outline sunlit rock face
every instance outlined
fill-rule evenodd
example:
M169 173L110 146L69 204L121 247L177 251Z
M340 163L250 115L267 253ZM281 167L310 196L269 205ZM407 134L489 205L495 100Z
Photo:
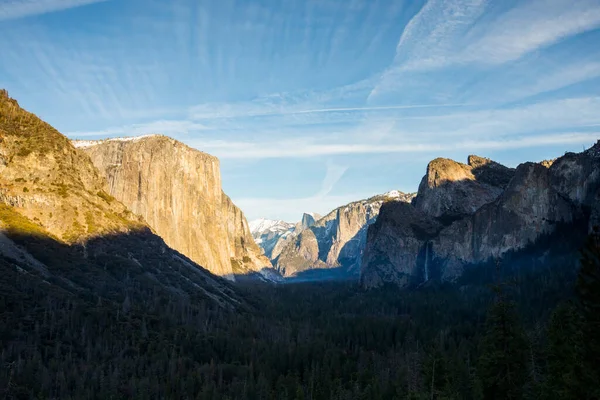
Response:
M0 90L0 206L10 207L10 212L18 214L33 221L37 226L58 240L70 244L84 241L92 237L109 234L124 233L139 229L143 229L145 225L123 205L104 192L104 180L87 156L76 149L65 136L33 114L21 108L16 100L11 98L5 90Z
M415 195L394 191L379 196L351 203L336 209L301 231L289 237L275 262L276 269L285 277L294 277L311 270L327 270L338 269L341 277L358 276L366 240L368 226L375 222L383 203L410 202Z
M415 206L424 213L436 218L443 217L447 219L455 219L473 213L483 205L495 200L506 186L514 171L490 160L476 156L470 156L468 165L447 159L439 158L432 161L428 164L427 171L419 186L418 196L415 200Z
M173 139L158 134L143 137L86 142L74 142L75 146L87 153L96 167L104 174L107 182L106 191L124 204L136 214L142 217L166 243L217 275L233 278L234 274L242 274L271 267L270 262L255 243L244 215L222 191L219 160L215 157L191 148Z
M470 155L468 165L445 159L436 159L430 163L413 204L382 210L377 222L370 227L361 272L361 282L366 287L377 287L389 282L400 286L427 281L432 277L431 265L436 265L436 275L443 280L453 280L461 276L466 266L485 263L493 258L500 258L509 251L517 251L554 232L559 227L575 228L574 222L587 218L589 230L599 221L598 201L600 182L600 143L582 153L568 153L556 160L521 164L515 169L507 168L490 160Z

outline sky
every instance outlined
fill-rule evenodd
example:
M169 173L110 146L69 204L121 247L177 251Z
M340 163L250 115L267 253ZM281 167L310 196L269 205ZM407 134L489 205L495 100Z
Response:
M323 214L346 203L396 189L406 192L415 192L431 158L445 157L464 162L469 154L484 155L514 168L521 162L555 158L569 151L580 151L600 138L600 0L426 0L0 0L0 86L27 108L71 138L94 139L161 133L220 158L223 188L250 220L261 217L297 221L305 211Z

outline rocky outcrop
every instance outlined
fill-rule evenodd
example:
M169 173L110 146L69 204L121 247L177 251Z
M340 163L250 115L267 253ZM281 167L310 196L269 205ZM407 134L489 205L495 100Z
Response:
M261 254L251 235L244 215L222 191L219 161L216 157L203 153L165 136L153 135L143 137L97 141L74 142L76 147L86 152L94 164L105 176L107 184L105 190L128 207L136 214L142 217L165 242L215 274L233 279L234 275L271 267L269 260Z
M411 201L412 195L397 194L389 196L383 195L352 203L338 208L319 220L313 225L290 238L276 261L276 268L284 277L292 277L309 270L322 269L341 269L346 276L358 276L363 251L366 241L367 229L370 224L374 223L381 207L384 202Z
M467 165L448 159L439 158L432 161L428 164L427 171L419 186L418 195L415 201L415 206L425 214L438 218L442 217L451 220L473 213L483 205L492 201L498 197L512 176L512 170L485 158L474 156L469 156L469 164Z
M431 161L412 206L406 205L404 210L382 210L377 223L370 227L360 279L365 287L373 287L388 283L403 285L425 281L433 277L429 267L435 264L435 275L442 280L452 280L460 276L466 266L481 264L512 251L518 251L553 233L558 227L573 226L583 218L589 218L589 229L593 224L597 214L597 202L600 185L600 143L580 154L571 153L550 162L520 164L515 171L482 157L469 156L469 166L441 158Z
M295 227L296 232L300 232L313 226L318 220L322 218L322 216L316 213L304 213L302 217L300 222L296 224L296 229Z

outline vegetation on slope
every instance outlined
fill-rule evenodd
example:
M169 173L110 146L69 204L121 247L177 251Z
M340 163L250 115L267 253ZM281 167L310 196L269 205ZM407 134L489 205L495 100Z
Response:
M9 97L6 91L0 89L0 203L13 207L16 212L28 218L55 237L69 243L85 240L95 236L140 229L144 224L104 191L104 181L87 156L73 147L68 139L51 126L33 114L23 110L15 100Z
M66 290L51 290L2 263L4 273L0 275L0 314L7 323L0 326L3 349L1 354L0 389L7 398L186 398L209 399L467 399L491 398L538 399L599 398L592 383L598 376L595 330L597 316L585 311L599 306L597 296L585 288L598 286L600 247L588 244L589 264L585 263L576 292L567 282L575 283L571 266L516 274L514 284L505 286L501 297L488 290L464 290L451 286L431 286L403 292L393 288L364 292L353 284L338 283L248 287L247 301L254 305L255 312L225 312L203 307L166 292L147 293L140 297L111 301L82 297ZM566 301L547 319L561 298ZM555 293L554 301L547 301L548 292Z

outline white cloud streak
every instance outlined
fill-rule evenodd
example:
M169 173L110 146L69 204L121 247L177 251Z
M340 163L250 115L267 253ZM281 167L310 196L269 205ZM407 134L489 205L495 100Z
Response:
M0 4L0 21L20 18L28 16L44 14L72 8L79 7L95 3L104 2L110 0L3 0Z
M201 150L215 155L223 159L255 159L304 158L324 156L368 154L419 153L438 153L442 151L457 150L471 150L475 151L488 150L502 150L539 147L566 144L579 144L590 145L600 138L600 131L596 132L575 132L539 135L493 140L481 140L467 139L448 142L438 141L433 143L419 142L400 144L372 144L366 143L344 144L322 144L291 142L282 141L265 143L237 142L217 142L190 140L185 143Z
M331 192L335 185L342 177L344 175L348 168L347 166L338 165L334 163L330 160L328 160L326 165L327 171L325 176L321 184L321 188L316 197L325 197Z
M412 75L457 66L473 66L483 68L489 68L520 59L524 56L548 47L572 36L598 28L600 24L600 3L595 0L582 0L574 2L570 0L535 0L520 2L513 8L488 19L486 13L495 2L482 0L429 0L425 5L409 22L399 40L394 61L381 75L379 81L371 91L368 98L370 102L383 93L397 91Z
M242 103L238 105L225 104L217 105L208 105L195 107L192 111L192 118L197 120L208 119L233 118L246 118L251 117L274 116L329 113L346 112L359 112L382 111L410 109L425 108L444 108L468 106L470 104L464 103L440 104L425 104L403 105L351 107L311 108L304 109L300 108L282 106L277 108L272 106L259 106L255 104Z
M535 0L524 2L505 13L488 25L472 31L466 40L478 39L467 45L465 50L453 61L463 63L476 62L488 64L499 64L518 59L524 55L551 45L571 36L597 28L600 24L600 3L595 0Z

